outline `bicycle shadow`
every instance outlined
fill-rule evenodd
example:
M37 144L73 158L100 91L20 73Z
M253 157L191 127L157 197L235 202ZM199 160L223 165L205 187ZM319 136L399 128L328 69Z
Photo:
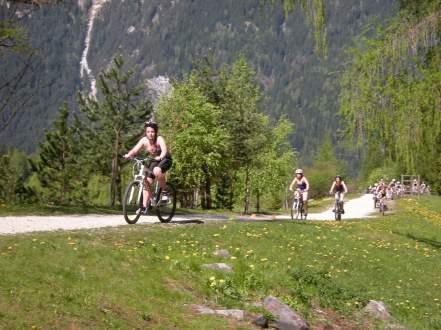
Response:
M202 220L200 219L184 219L180 220L173 220L167 223L170 224L184 225L189 224L202 224L206 223ZM167 224L165 223L161 223L161 222L157 224Z

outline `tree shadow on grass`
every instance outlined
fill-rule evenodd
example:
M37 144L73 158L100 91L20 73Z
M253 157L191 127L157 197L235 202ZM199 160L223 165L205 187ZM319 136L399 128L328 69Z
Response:
M435 248L440 249L441 249L441 242L431 239L420 237L418 237L410 233L405 234L403 233L393 231L393 234L396 234L400 236L403 236L421 243L424 243L429 245Z

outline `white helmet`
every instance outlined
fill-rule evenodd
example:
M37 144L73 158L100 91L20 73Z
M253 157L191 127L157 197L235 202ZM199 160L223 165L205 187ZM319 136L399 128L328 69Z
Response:
M301 169L297 169L295 172L295 174L302 174L303 176L303 170Z

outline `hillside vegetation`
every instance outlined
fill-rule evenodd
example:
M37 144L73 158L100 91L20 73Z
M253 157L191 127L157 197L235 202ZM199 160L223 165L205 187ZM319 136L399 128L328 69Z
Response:
M260 82L264 88L265 102L262 106L263 111L276 120L284 114L297 126L291 141L295 147L309 155L321 142L323 137L330 135L336 138L338 125L337 117L339 89L338 85L339 73L345 60L344 47L351 44L353 38L363 31L371 21L383 20L394 13L394 1L325 1L325 12L328 43L328 55L326 59L314 53L314 29L307 24L305 15L297 10L286 16L281 6L274 6L259 0L233 1L152 1L111 1L104 4L95 19L91 36L88 62L94 76L108 67L113 57L119 53L129 59L129 65L136 66L137 78L140 82L158 75L166 75L173 79L180 79L190 71L196 61L205 56L212 56L217 64L232 63L240 54L244 55L256 71ZM50 7L41 7L20 19L32 46L37 50L33 62L35 66L22 83L17 99L30 98L19 110L6 128L0 130L0 143L33 152L43 138L44 132L55 120L57 110L64 101L74 108L77 90L89 92L91 86L87 77L80 78L80 63L86 38L90 1L66 1ZM2 58L0 66L5 79L17 73L23 60L15 55L0 54ZM12 16L17 7L0 5L0 20ZM19 6L17 10L23 14L27 14L26 7Z

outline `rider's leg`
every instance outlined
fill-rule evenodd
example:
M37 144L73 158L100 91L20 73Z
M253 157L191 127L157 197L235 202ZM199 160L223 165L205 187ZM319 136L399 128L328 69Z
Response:
M340 195L340 200L342 213L344 213L344 200L345 194L343 191Z
M165 176L160 167L155 167L153 170L153 174L154 174L158 182L161 189L164 190L166 187L166 183Z
M151 199L152 195L150 187L153 182L153 179L149 177L146 177L145 180L144 184L143 199L143 207L146 208L147 208Z
M303 196L304 208L305 216L307 215L308 211L308 193L309 192L305 191L301 194L303 194L302 198Z

